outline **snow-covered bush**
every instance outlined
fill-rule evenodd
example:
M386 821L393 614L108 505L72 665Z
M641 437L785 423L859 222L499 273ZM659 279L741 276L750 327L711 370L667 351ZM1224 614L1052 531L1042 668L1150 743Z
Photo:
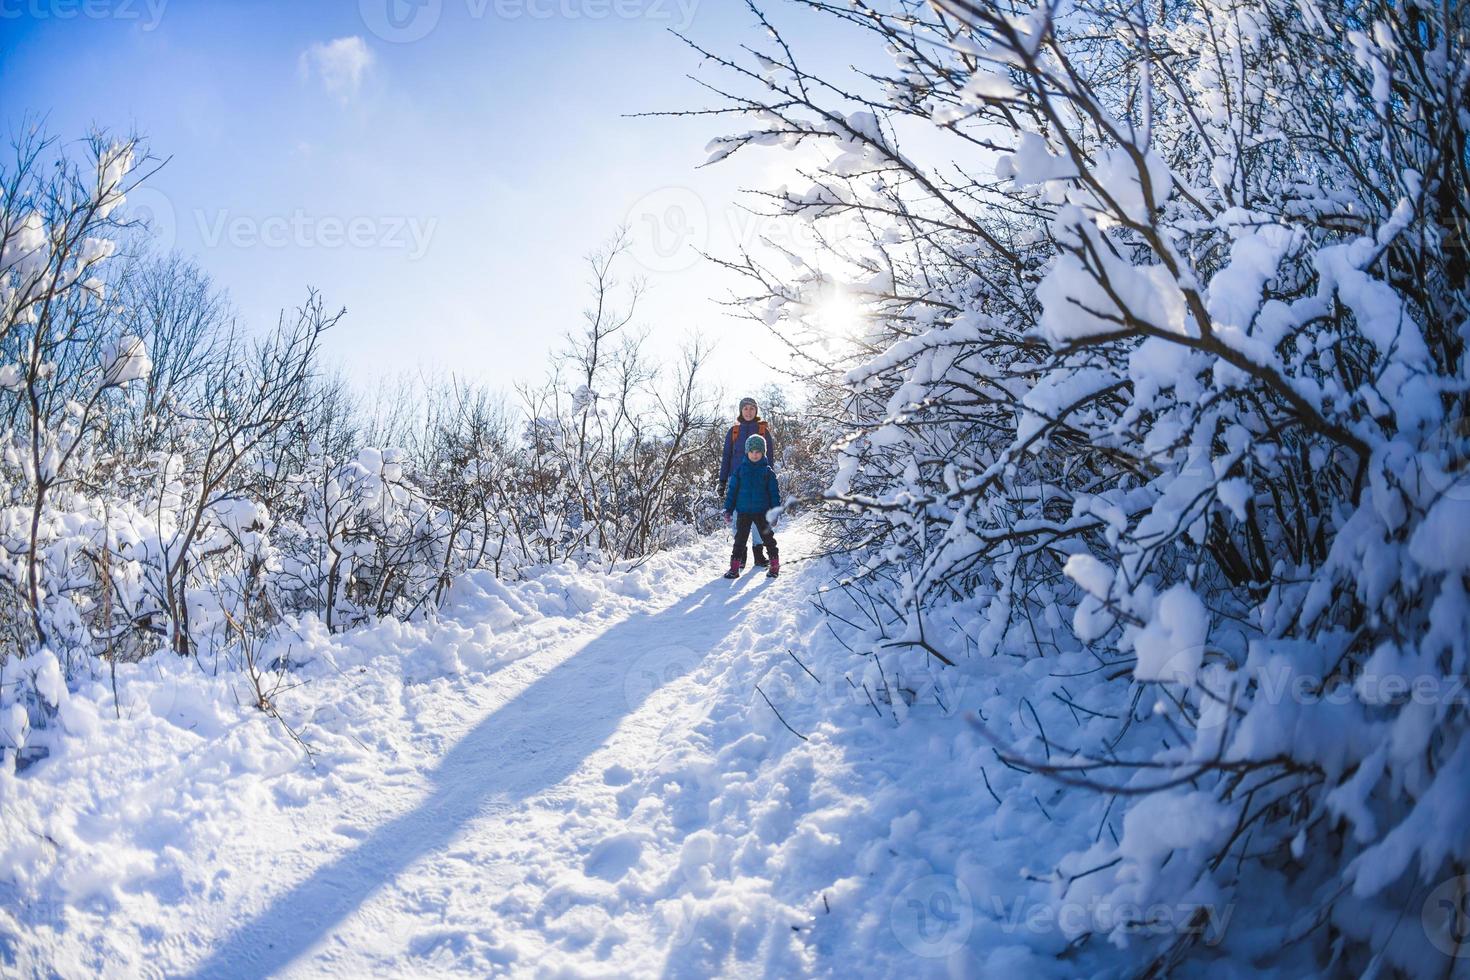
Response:
M115 242L102 236L118 224L113 214L124 203L136 154L133 143L109 143L98 137L87 146L87 159L45 174L45 141L33 140L20 144L13 170L0 176L0 372L9 425L4 435L4 464L11 491L0 524L8 560L0 570L4 585L27 610L26 645L72 640L81 624L74 586L85 538L74 522L55 519L68 511L78 474L90 468L100 429L104 426L109 395L148 374L151 364L144 343L134 335L110 335L106 327L109 309L102 269L115 250Z
M1460 875L1470 854L1464 774L1470 734L1462 682L1470 660L1470 480L1465 412L1467 393L1470 70L1465 11L1456 5L1218 0L989 4L952 0L884 6L808 4L882 42L894 66L851 82L809 76L778 34L751 66L710 54L737 82L726 108L753 123L710 144L712 161L753 145L796 149L811 185L767 192L781 219L830 226L811 255L748 253L737 263L757 285L752 308L803 351L833 413L845 424L826 524L830 545L852 557L845 584L872 599L871 643L858 652L919 672L974 656L1092 658L1096 666L1070 682L1087 695L1055 708L1063 739L1046 708L978 713L1006 760L1103 795L1116 828L1054 870L1059 900L1132 905L1285 893L1297 909L1235 947L1264 963L1285 947L1366 969L1370 948L1398 969L1444 972L1456 922L1425 913L1430 945L1394 928L1434 884ZM823 313L837 292L864 314L858 328L836 337ZM1143 942L1156 970L1189 953L1189 934ZM1112 923L1106 939L1139 942L1139 923Z

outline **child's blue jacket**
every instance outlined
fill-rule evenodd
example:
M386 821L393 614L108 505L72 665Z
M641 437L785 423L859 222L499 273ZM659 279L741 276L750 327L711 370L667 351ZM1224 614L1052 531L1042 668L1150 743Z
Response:
M735 466L726 491L725 510L743 513L761 513L781 505L781 499L777 476L767 457L763 456L759 462L752 463L747 456Z

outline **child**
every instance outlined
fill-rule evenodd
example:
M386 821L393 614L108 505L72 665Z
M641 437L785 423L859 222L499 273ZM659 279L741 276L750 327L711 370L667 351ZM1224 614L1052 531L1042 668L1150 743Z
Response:
M781 505L777 476L765 456L766 440L757 433L749 437L745 442L746 457L734 469L730 476L725 499L726 518L735 517L735 538L730 568L724 577L732 579L738 578L745 564L747 542L752 526L757 528L769 552L768 577L775 578L779 573L779 547L767 517L767 511Z
M754 398L746 397L739 402L739 415L724 441L718 484L719 493L723 495L727 492L729 478L734 468L740 461L740 450L751 435L761 435L766 442L766 456L774 457L776 448L773 434L767 421L760 417L758 405ZM763 540L758 530L753 533L754 559L756 566L763 567L767 565Z

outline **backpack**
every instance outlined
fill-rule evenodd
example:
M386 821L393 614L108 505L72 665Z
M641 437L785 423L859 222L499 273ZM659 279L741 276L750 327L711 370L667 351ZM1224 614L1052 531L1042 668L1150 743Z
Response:
M757 434L767 441L767 446L769 451L769 444L768 423L763 419L757 421ZM731 430L729 440L731 445L738 452L741 447L735 446L739 437L739 433L742 423L737 421Z

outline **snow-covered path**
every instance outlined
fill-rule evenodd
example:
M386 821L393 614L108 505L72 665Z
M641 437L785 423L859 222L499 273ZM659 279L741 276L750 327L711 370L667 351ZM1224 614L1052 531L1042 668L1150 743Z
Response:
M266 896L263 907L246 910L249 921L216 947L194 973L201 976L288 974L362 976L404 965L405 956L468 966L535 958L548 933L596 939L598 921L560 923L574 904L616 896L618 883L646 856L657 863L659 845L624 827L618 791L693 727L706 700L692 669L744 643L743 621L770 618L792 602L794 575L778 585L752 573L734 584L695 573L673 584L672 590L598 630L563 641L496 673L477 692L471 722L460 731L439 732L453 746L424 775L426 793L405 811L363 831L364 837L283 893ZM620 931L660 931L644 921L649 911L619 901ZM585 953L598 962L613 957L611 944ZM565 868L581 880L568 884L559 873ZM308 811L300 819L307 827L320 818Z
M754 572L733 583L717 578L729 540L718 536L620 576L553 571L511 590L486 577L459 584L439 623L411 625L388 622L336 637L309 630L290 656L307 659L308 687L281 701L317 755L310 768L272 722L232 704L234 684L158 658L124 677L120 723L101 683L74 694L70 713L89 719L54 758L0 787L0 870L11 869L19 886L0 885L0 961L33 973L223 976L588 972L627 975L718 971L751 929L736 923L769 898L719 910L712 920L691 903L712 888L706 864L718 860L707 825L719 778L705 750L752 735L750 665L784 653L809 592L799 560L775 583ZM809 966L783 933L791 927L767 918L756 922L783 938L769 970ZM788 532L788 561L810 547L805 532ZM763 703L754 728L777 725ZM53 854L35 844L41 834L56 845Z
M481 573L460 578L434 622L385 621L333 636L314 620L299 624L262 661L289 655L295 689L280 694L282 712L314 750L314 764L242 695L238 673L207 674L188 661L159 657L120 670L117 702L104 678L80 686L60 708L63 730L52 756L18 776L0 772L0 975L69 977L662 976L1076 976L1096 971L1102 943L1079 951L1051 913L1044 869L1109 826L1097 801L996 762L993 746L955 716L963 708L1013 725L1020 687L1040 703L1075 663L974 661L940 674L904 671L922 660L853 655L807 599L831 576L800 522L782 536L789 565L775 583L756 573L733 583L718 578L729 540L717 535L615 575L555 566L509 586Z

